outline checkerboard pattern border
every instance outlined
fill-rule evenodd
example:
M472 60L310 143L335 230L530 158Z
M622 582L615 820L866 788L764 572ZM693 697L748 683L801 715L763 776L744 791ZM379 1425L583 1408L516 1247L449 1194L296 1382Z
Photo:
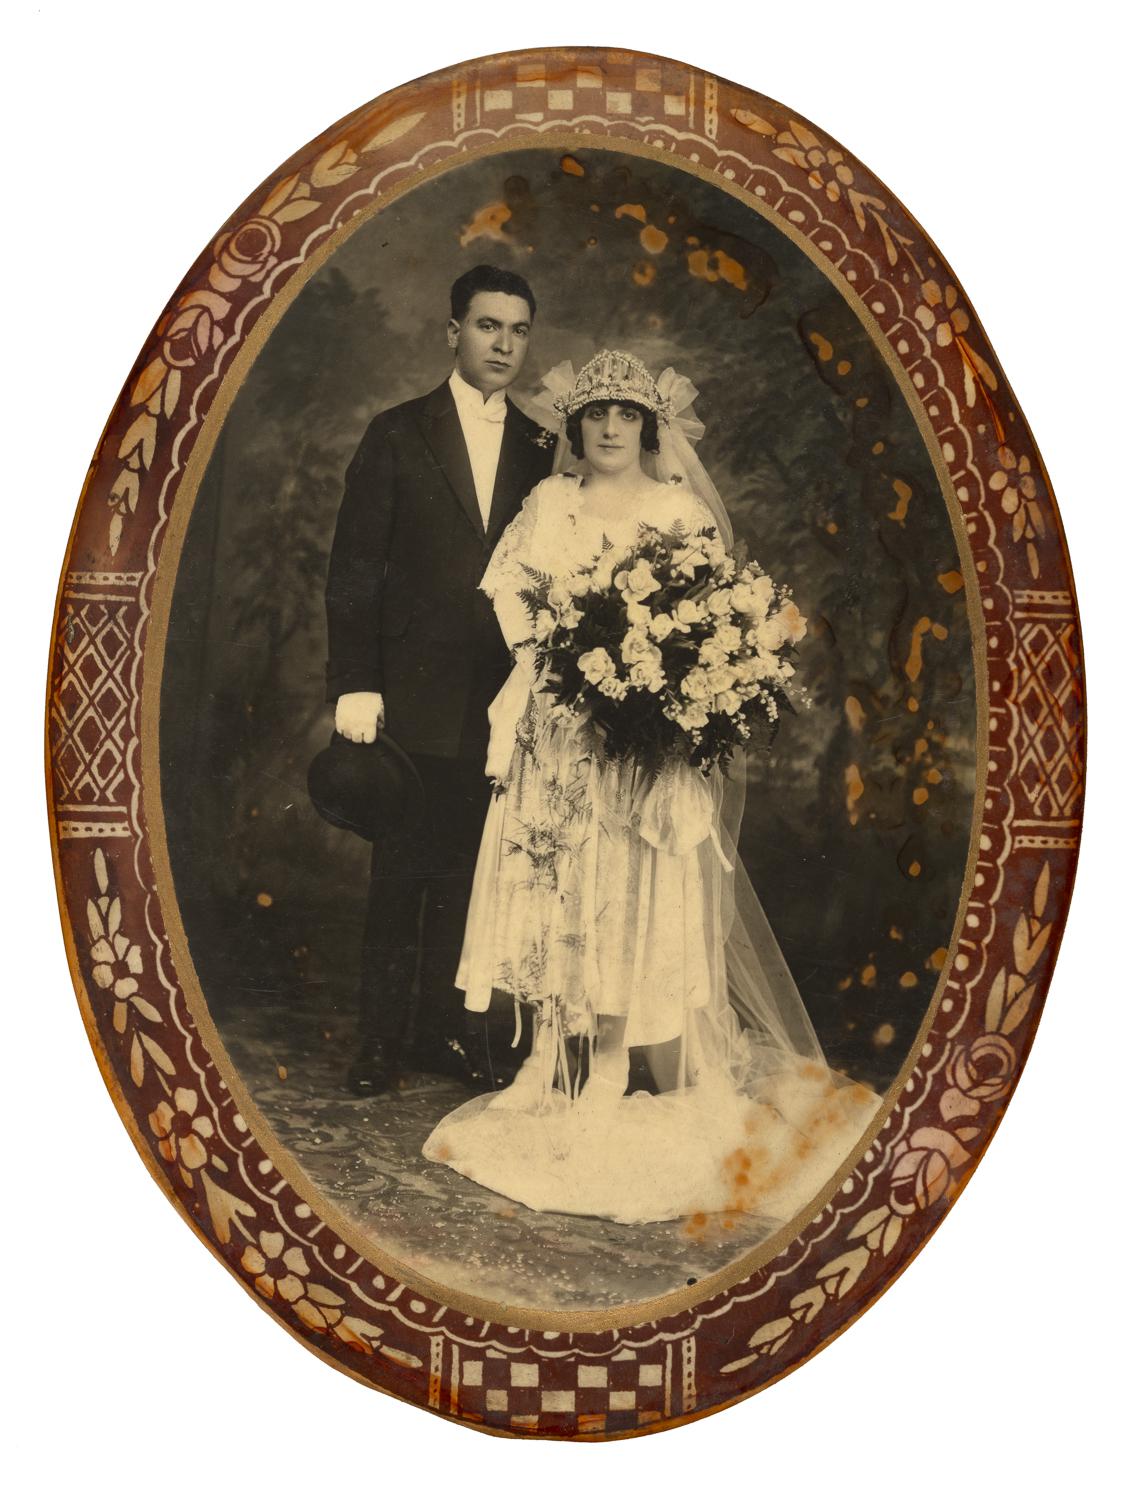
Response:
M566 1426L582 1434L605 1434L653 1425L695 1409L695 1337L689 1337L641 1352L623 1350L602 1363L574 1353L552 1363L490 1347L472 1350L454 1343L444 1350L442 1338L434 1342L429 1405L486 1425L520 1431L549 1433Z

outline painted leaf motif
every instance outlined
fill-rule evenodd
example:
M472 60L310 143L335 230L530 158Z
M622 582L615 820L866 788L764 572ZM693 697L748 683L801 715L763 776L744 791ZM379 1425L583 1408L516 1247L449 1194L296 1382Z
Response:
M169 373L163 388L163 412L166 418L171 417L176 408L180 393L182 376L180 369L173 369ZM136 485L135 487L135 496L130 508L133 509L136 502Z
M959 342L966 358L968 358L978 373L984 384L992 391L998 391L998 381L994 371L977 351L973 349L965 339L960 339Z
M243 1225L239 1223L240 1215L249 1216L255 1213L251 1205L216 1184L207 1172L202 1172L201 1179L214 1233L221 1244L228 1244L231 1239L231 1227L234 1223L248 1237Z
M424 116L424 111L398 117L392 120L377 131L360 149L362 154L369 153L395 141L412 130Z
M315 163L311 171L311 182L315 188L324 188L333 186L349 178L357 170L357 155L344 140L332 145Z
M277 216L277 210L283 206L291 197L300 179L299 174L294 173L282 180L273 190L261 206L260 212L264 217L272 218Z
M881 1205L863 1216L850 1232L848 1238L853 1239L863 1238L884 1221L889 1215L890 1211L887 1205Z
M794 1331L795 1324L793 1319L787 1317L774 1320L758 1328L749 1340L749 1346L755 1349L758 1356L774 1353L784 1344Z
M794 137L802 147L808 150L822 147L820 139L807 127L794 120L790 120L790 128Z
M1023 988L1007 1007L1001 1027L1002 1033L1008 1035L1013 1032L1026 1016L1037 987L1031 983Z
M143 1017L151 1022L160 1023L162 1018L160 1013L155 1006L138 993L131 997L131 1002L138 1010Z
M811 1323L827 1302L827 1295L821 1286L813 1286L796 1295L791 1301L790 1306L800 1315L801 1321L805 1324Z
M280 224L300 218L312 212L320 206L316 199L294 199L275 212L273 216L275 222Z
M869 1253L866 1247L859 1246L836 1257L821 1268L817 1274L830 1296L837 1300L844 1296L855 1284L868 1263Z
M117 477L109 497L112 504L126 505L131 512L135 510L140 487L138 475L130 470L122 470ZM166 390L170 384L167 380L166 385ZM178 376L180 372L172 372Z
M902 1234L903 1226L903 1221L898 1215L892 1214L885 1226L882 1238L881 1247L882 1254L886 1256L890 1254Z
M143 1033L141 1038L142 1044L146 1051L161 1070L170 1076L176 1071L173 1063L163 1048L150 1037Z
M1039 919L1043 916L1048 896L1050 881L1050 867L1048 861L1043 867L1035 886L1033 902L1033 913Z
M130 405L141 405L147 402L150 398L161 386L168 369L164 359L157 357L144 369L135 384L130 397Z
M371 1326L351 1318L344 1317L335 1324L333 1330L335 1336L352 1349L363 1354L373 1354L375 1345L364 1335L364 1329ZM375 1334L381 1330L374 1330Z
M155 419L149 412L142 412L128 428L119 446L118 456L122 458L140 449L142 463L147 470L151 464L156 444L157 426Z
M132 1082L139 1088L143 1080L145 1068L144 1057L136 1031L131 1042L130 1055L130 1074Z
M745 109L738 108L731 111L732 117L742 126L757 133L769 136L774 136L777 128L755 113Z
M848 200L853 210L855 219L859 229L864 230L866 224L865 211L866 207L875 211L885 210L886 206L884 201L869 195L865 194L854 188L849 188L848 193Z
M1026 914L1021 914L1015 926L1013 945L1015 966L1020 974L1027 975L1034 966L1044 949L1050 934L1051 928L1048 924L1039 928L1035 936L1031 936L1030 920Z
M423 1363L420 1358L405 1351L385 1344L381 1350L382 1354L391 1361L410 1369L421 1369Z
M1000 1029L1006 992L1006 969L1001 967L989 987L985 1011L985 1024L987 1032L994 1032Z
M774 150L774 155L803 170L807 169L808 165L804 153L796 147L781 147Z
M329 1289L318 1284L308 1283L307 1294L312 1301L322 1306L336 1307L344 1305L344 1299Z

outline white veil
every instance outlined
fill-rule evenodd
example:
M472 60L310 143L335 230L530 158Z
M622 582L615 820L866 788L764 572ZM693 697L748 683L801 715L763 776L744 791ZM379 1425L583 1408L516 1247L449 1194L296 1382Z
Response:
M759 1093L759 1080L803 1067L814 1080L831 1078L820 1043L796 984L740 856L739 842L747 791L748 761L740 752L727 771L713 771L708 779L689 766L672 771L670 787L654 787L647 796L668 796L674 809L682 799L711 796L719 844L704 847L704 859L711 862L711 878L705 881L705 899L718 902L725 939L725 977L715 1003L695 1014L682 1047L676 1085L682 1086L703 1069L725 1068L744 1092ZM668 366L656 380L659 453L643 455L642 467L661 482L679 477L709 510L721 541L730 549L734 533L724 501L693 449L706 430L692 408L698 392L692 381ZM553 472L586 472L586 464L573 456L565 432L565 405L577 379L571 361L563 361L548 371L536 396L526 404L531 416L559 434Z

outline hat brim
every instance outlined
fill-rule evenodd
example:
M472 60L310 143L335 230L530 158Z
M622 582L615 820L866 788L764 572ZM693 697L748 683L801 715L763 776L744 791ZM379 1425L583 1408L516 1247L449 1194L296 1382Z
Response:
M316 754L308 770L307 785L313 807L326 822L371 841L402 826L422 813L424 796L423 787L413 761L391 736L383 731L371 744L357 744L334 732L328 745Z

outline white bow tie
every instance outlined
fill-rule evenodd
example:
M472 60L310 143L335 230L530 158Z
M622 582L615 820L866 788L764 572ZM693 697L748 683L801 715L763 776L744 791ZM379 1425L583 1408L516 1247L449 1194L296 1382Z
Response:
M506 417L506 407L504 402L496 403L483 403L479 406L470 406L466 408L469 414L479 421L494 424L502 424Z

